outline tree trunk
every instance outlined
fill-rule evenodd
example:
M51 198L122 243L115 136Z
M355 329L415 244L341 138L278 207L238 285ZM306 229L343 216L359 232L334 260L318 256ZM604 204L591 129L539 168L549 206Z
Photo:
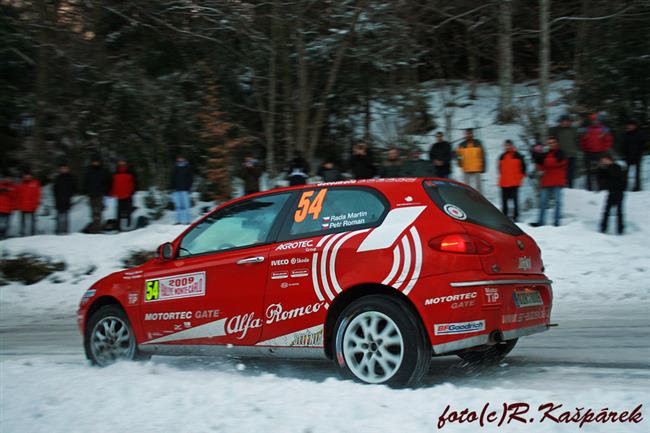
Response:
M499 0L499 10L498 14L499 28L498 45L499 59L498 72L499 78L500 94L498 118L498 123L508 123L513 121L514 113L512 104L513 98L513 63L512 40L512 4L511 0Z
M341 65L347 49L351 43L359 17L365 6L365 2L362 1L353 17L345 39L336 52L332 65L329 71L327 81L319 102L316 108L316 112L311 127L312 132L306 154L308 160L312 160L320 138L320 134L327 110L327 100L333 90L337 80Z
M549 20L550 0L540 0L540 48L539 85L540 89L539 106L539 126L540 140L545 144L547 136L547 106L548 88L550 61L550 37Z
M295 148L303 154L307 144L310 112L311 104L311 87L309 83L309 74L306 56L303 30L300 26L298 30L297 43L298 67L298 92L299 90L297 112Z
M47 2L44 0L40 0L37 4L40 29L38 32L38 44L36 70L35 90L36 102L34 117L34 139L32 148L29 157L32 161L37 162L37 169L41 169L42 162L42 156L48 157L49 153L45 148L45 111L47 104L48 65L49 61L48 54L49 46L49 16Z

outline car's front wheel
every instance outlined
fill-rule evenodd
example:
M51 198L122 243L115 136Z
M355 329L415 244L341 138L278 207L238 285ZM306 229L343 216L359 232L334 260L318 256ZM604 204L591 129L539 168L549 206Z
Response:
M141 359L143 356L138 352L134 334L128 318L125 313L119 306L113 305L107 305L97 310L90 318L86 327L85 340L85 349L87 358L95 365L102 366L106 366L121 360L128 360Z
M431 347L422 327L412 311L402 301L384 296L368 296L359 299L348 306L340 315L335 326L334 341L335 362L344 375L361 382L372 384L386 384L392 386L409 386L417 384L428 370L431 357Z

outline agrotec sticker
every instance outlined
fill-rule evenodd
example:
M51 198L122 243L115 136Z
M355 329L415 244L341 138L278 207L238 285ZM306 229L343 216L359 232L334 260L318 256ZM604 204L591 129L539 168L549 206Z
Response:
M153 279L145 281L145 302L161 301L165 300L183 298L201 296L205 296L205 272L200 272L196 273L178 275L157 279Z
M446 213L453 218L460 220L464 220L468 219L466 214L463 210L456 206L452 204L445 204L443 208L445 212Z

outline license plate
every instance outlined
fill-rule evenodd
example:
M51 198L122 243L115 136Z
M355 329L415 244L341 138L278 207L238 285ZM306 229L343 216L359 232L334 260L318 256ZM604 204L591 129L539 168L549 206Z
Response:
M539 292L534 290L528 290L526 291L516 291L513 293L516 306L520 308L527 307L539 306L544 305L543 301Z

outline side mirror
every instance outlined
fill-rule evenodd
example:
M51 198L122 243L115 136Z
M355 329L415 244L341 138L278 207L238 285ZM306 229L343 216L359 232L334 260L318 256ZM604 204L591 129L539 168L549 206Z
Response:
M158 247L157 251L158 253L158 258L163 261L166 261L172 259L174 254L174 248L172 243L168 242L166 242Z

